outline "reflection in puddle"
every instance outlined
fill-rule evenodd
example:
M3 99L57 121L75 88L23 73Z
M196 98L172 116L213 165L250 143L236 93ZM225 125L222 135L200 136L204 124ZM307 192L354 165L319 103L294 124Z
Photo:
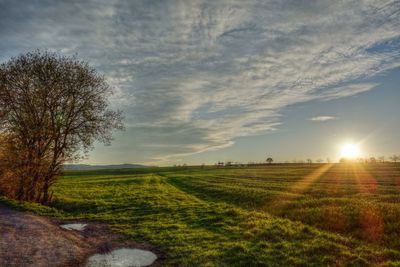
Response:
M72 224L64 224L60 226L61 228L69 230L83 231L87 225L88 224L74 223Z
M155 254L150 251L143 250L139 249L128 249L124 248L122 249L118 249L106 254L96 254L92 256L88 259L87 267L133 267L148 266L152 264L157 258Z

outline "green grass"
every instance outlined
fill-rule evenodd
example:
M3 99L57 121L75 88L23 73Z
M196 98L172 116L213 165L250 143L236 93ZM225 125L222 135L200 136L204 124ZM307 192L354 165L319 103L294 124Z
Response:
M114 231L124 234L126 238L150 243L165 253L164 265L169 266L338 266L400 265L400 166L395 164L373 165L345 165L328 167L324 165L277 165L247 168L160 168L129 170L73 171L67 172L54 188L56 201L49 207L26 203L17 203L5 200L9 205L33 211L39 214L66 219L84 219L109 223Z

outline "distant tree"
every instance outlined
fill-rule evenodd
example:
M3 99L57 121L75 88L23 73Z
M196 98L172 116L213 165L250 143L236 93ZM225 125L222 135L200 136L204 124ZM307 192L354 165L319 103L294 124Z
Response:
M365 163L365 159L360 157L355 160L355 161L359 163Z
M384 163L385 161L385 157L384 156L380 156L378 159L379 162Z
M322 159L317 159L316 162L319 163L323 163L324 160Z
M266 161L268 164L272 164L273 162L273 161L272 157L268 157L266 160Z
M20 56L0 65L0 131L2 136L0 145L3 149L0 183L1 187L10 182L9 177L13 177L13 183L5 194L10 197L20 200L31 201L46 203L51 199L50 188L56 181L65 162L78 160L86 156L88 151L92 148L95 139L108 145L112 139L112 129L123 129L121 112L110 110L108 101L112 91L105 79L86 63L73 58L60 56L54 53L37 51Z
M390 160L396 163L396 162L400 160L400 156L398 155L394 155L390 157Z
M370 157L369 162L372 163L376 163L377 161L375 157Z
M307 161L308 164L312 164L312 159L308 158Z

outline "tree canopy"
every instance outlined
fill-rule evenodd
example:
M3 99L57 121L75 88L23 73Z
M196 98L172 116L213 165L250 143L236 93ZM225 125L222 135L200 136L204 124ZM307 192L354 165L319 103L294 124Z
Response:
M109 97L112 93L112 89L106 82L104 77L86 63L73 57L67 57L48 52L35 51L12 59L0 65L0 139L1 145L0 192L16 199L40 202L46 202L50 200L49 189L54 182L62 169L63 162L82 159L92 147L95 139L108 145L112 139L112 130L117 129L123 129L121 112L110 109Z

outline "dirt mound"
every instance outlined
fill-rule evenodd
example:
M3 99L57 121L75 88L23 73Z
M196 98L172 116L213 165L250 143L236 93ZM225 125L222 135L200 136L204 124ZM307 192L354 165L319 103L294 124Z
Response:
M105 225L95 224L89 224L82 232L63 229L59 225L66 222L57 222L46 218L23 212L16 211L2 205L0 205L0 266L17 267L40 267L55 266L70 267L85 266L88 258L92 255L98 253L105 253L120 247L128 247L150 249L148 245L131 242L118 243L113 241L117 236L111 234ZM160 265L157 262L153 266Z

